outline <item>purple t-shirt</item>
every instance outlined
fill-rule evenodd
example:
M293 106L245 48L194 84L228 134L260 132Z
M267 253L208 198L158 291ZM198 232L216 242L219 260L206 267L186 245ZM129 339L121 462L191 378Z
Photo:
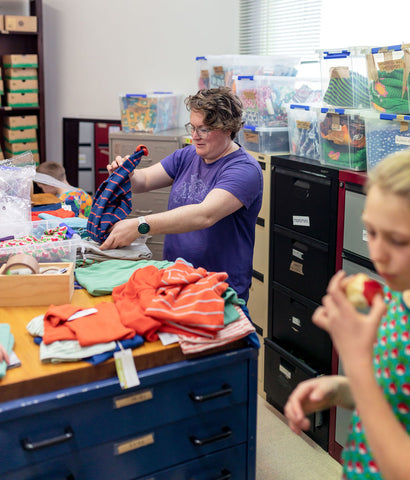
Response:
M206 164L196 151L194 146L189 146L174 152L160 162L169 176L174 180L169 197L168 208L170 210L184 205L201 203L209 192L215 188L223 189L231 193L243 203L243 207L219 221L211 227L201 230L180 234L169 234L165 236L164 249L164 260L175 261L179 256L192 263L194 267L203 267L209 271L219 272L224 271L228 273L228 282L241 298L247 301L252 278L252 266L256 219L261 207L263 188L262 171L257 161L242 148L210 164Z

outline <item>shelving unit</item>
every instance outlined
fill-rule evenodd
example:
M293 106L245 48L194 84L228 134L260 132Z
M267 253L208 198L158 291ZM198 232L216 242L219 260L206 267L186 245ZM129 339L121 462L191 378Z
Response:
M3 78L4 78L3 55L12 54L36 54L38 57L38 94L39 100L38 107L11 107L6 105L6 95L2 96L2 105L0 108L0 144L4 153L4 149L3 126L5 117L10 116L15 116L36 115L38 124L37 137L39 156L39 161L42 162L46 160L45 127L44 88L43 38L42 15L42 0L28 0L29 6L29 16L37 16L37 32L26 32L0 31L0 62L2 69ZM4 15L8 12L0 12Z

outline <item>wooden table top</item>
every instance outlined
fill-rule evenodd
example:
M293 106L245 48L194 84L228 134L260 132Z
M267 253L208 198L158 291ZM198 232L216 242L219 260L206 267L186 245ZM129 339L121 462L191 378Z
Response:
M110 359L96 366L84 361L55 364L40 362L39 346L34 343L33 338L27 331L26 326L32 318L44 313L48 310L48 306L12 307L0 307L0 322L9 324L15 339L14 351L21 361L22 366L8 370L4 378L0 380L0 402L48 392L117 376L114 361ZM142 370L187 359L177 343L164 347L160 341L146 342L140 347L133 350L133 354L137 370ZM112 301L110 296L91 297L86 290L75 290L71 302L72 304L84 307L89 307L104 301Z

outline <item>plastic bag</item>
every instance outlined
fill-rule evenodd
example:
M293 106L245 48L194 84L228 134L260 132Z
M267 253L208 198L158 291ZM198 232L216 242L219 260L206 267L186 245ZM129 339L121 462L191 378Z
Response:
M13 224L31 221L31 194L32 182L36 172L35 164L32 153L28 151L12 158L0 161L0 238L16 234L13 230Z

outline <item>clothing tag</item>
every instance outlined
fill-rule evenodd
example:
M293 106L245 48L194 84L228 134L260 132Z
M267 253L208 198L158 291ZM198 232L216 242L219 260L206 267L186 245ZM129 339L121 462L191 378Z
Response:
M129 388L140 385L140 381L137 373L131 349L122 349L122 345L120 351L114 352L114 356L117 375L119 379L122 390L123 389Z
M81 310L75 313L68 318L67 321L71 321L75 319L90 315L96 313L98 313L98 310L95 308L91 308L87 309Z
M174 343L178 343L179 339L178 335L176 334L164 332L158 332L158 336L164 346L169 345Z

